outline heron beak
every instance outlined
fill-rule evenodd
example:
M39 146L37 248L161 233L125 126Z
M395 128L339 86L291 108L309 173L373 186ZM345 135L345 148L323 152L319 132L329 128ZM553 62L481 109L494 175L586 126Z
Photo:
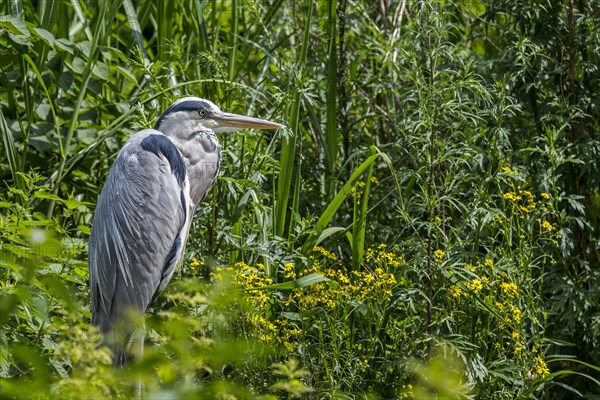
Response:
M245 128L252 129L277 129L285 127L284 125L266 120L230 113L222 113L214 117L215 121L217 121L220 128L229 129L241 129Z

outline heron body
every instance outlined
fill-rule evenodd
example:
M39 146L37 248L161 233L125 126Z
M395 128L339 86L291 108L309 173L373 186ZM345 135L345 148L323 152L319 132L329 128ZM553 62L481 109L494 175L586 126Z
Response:
M182 259L194 211L216 181L221 160L221 149L215 133L234 131L245 128L277 129L283 126L272 122L223 112L210 101L194 97L187 97L177 101L161 115L154 128L137 132L124 145L112 166L98 200L91 231L89 246L90 283L92 306L92 324L99 327L106 336L115 329L116 324L126 319L128 312L145 313L170 280ZM121 365L127 362L127 346L134 329L130 327L115 334L110 342L115 352L115 364Z

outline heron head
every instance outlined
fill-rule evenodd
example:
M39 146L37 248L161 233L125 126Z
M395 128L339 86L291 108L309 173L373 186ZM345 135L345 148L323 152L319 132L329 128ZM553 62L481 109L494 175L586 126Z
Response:
M190 135L199 131L212 131L216 133L229 132L237 131L245 128L250 129L254 128L259 129L273 129L282 128L283 125L266 120L235 114L222 112L220 108L210 101L195 97L186 97L176 101L162 114L155 125L155 129L159 130L167 135L172 132L177 132L178 136L183 132L189 132Z

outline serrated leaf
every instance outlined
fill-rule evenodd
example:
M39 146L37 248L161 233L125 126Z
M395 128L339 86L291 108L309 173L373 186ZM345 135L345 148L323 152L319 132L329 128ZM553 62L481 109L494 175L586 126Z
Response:
M85 235L90 235L91 231L90 227L86 225L78 225L77 229L82 233L87 234Z
M43 192L39 192L39 191L34 193L34 197L36 198L47 199L57 201L62 201L62 200L59 196L49 193Z
M64 203L69 210L72 210L80 206L81 204L81 202L75 199L69 199L65 201L64 202Z

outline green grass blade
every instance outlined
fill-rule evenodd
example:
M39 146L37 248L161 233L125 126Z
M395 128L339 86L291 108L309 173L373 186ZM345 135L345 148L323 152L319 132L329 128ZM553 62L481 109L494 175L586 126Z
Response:
M92 33L89 27L89 21L85 16L83 10L80 5L78 0L71 0L71 4L74 10L76 15L83 25L84 29L84 33L85 33L88 40L91 41L93 37Z
M13 180L21 191L25 189L24 182L18 172L23 172L17 155L18 151L16 147L12 133L9 129L7 122L1 108L0 109L0 132L2 136L2 140L5 150L6 156Z
M111 32L110 26L117 12L117 7L112 7L110 13L107 9L113 5L108 2L101 2L99 6L96 25L94 29L93 39L90 45L89 55L83 70L81 84L77 98L73 105L73 110L63 147L64 151L62 155L56 176L57 179L53 181L53 193L57 195L59 186L58 184L64 177L64 171L66 163L70 154L71 145L79 119L79 115L82 109L82 105L86 96L88 87L91 81L93 69L99 56L99 43L104 43L107 37ZM51 201L48 208L47 214L47 218L51 217L54 211L55 202Z
M228 77L231 82L235 79L236 72L235 68L236 60L237 47L238 37L238 4L237 0L232 0L231 9L231 46L229 55L228 72Z
M336 42L337 32L336 21L337 17L336 12L337 1L330 1L329 20L329 38L328 49L327 72L326 112L326 160L327 164L326 173L326 200L330 200L335 192L335 182L338 146L337 123L337 53Z
M291 290L297 288L301 288L305 287L322 282L331 280L330 279L322 275L316 273L312 273L295 280L272 285L255 287L247 289L247 291L258 290Z
M301 97L301 92L297 89L293 96L293 100L289 115L289 124L292 134L285 138L282 143L279 174L279 178L277 184L277 192L275 200L275 214L274 212L275 234L278 236L283 236L286 224L287 210L292 183L293 174L295 163L296 143L299 137L299 120ZM300 55L295 69L301 70L305 65L312 14L312 7L309 7L309 13L306 22Z
M53 99L49 92L49 91L35 63L28 54L24 54L23 58L29 65L32 69L37 80L40 85L41 86L48 101L53 118L54 126L57 136L59 142L60 150L60 154L63 159L65 156L65 149L64 144L62 140L62 136L59 127L59 123L54 107L53 103Z
M353 222L352 245L352 270L358 270L363 258L365 243L366 219L368 208L368 202L370 190L372 173L374 165L371 163L368 168L364 188L360 202L355 201L355 214L356 218ZM371 148L371 156L378 155L376 149L373 145Z
M306 240L301 251L303 255L309 255L311 252L321 234L328 225L337 211L344 201L347 195L351 193L351 189L361 176L371 167L374 162L381 155L378 153L372 155L365 160L356 170L337 194L332 200L319 219L316 224L313 232Z
M129 23L132 34L137 45L144 56L144 59L148 61L148 55L144 44L140 25L138 20L136 11L131 0L123 0L123 7L125 11L126 16ZM160 47L159 50L160 53Z

